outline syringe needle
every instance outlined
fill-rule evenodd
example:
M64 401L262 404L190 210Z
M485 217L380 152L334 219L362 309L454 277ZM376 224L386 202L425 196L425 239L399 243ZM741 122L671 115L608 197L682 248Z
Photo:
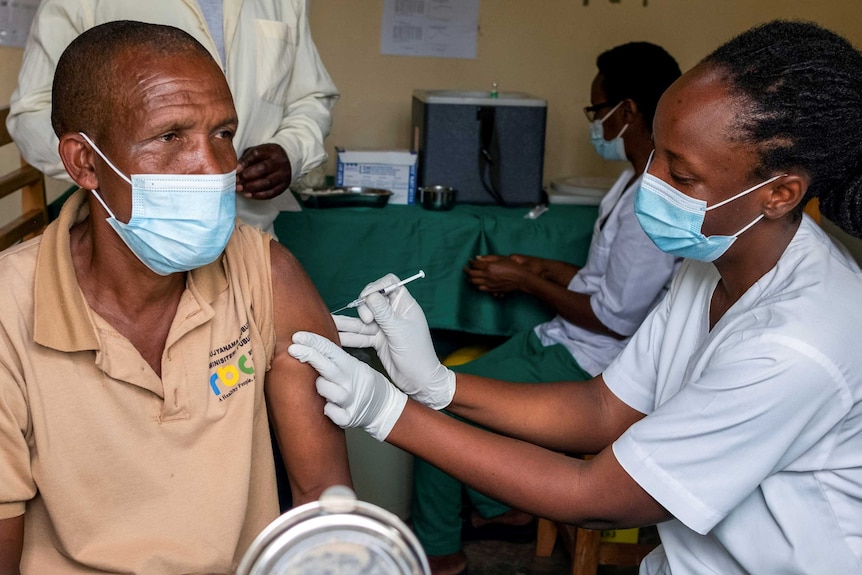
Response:
M378 293L385 295L391 292L398 287L402 286L415 280L425 277L425 272L420 269L418 273L411 276L392 285L379 289ZM337 313L346 309L355 308L364 303L365 298L359 298L354 300L348 304L330 313Z

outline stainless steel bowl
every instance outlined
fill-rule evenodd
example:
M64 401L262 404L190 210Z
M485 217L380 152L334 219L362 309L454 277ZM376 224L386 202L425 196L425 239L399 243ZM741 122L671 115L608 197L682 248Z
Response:
M384 207L392 195L391 190L354 186L340 186L327 188L306 190L296 194L304 207L317 208L344 207Z
M457 189L448 186L438 185L428 186L419 188L422 208L429 210L442 211L451 210L455 204Z

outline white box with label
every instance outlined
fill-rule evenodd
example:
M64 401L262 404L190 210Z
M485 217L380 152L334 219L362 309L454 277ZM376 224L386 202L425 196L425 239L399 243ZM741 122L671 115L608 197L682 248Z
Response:
M405 150L382 150L360 149L347 150L343 148L337 148L336 186L358 186L385 189L392 192L389 202L395 204L416 204L416 187L417 153Z

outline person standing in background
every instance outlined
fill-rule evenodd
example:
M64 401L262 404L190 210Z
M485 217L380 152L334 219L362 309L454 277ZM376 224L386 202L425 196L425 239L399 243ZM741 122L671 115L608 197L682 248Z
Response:
M274 235L273 222L279 211L300 209L290 193L284 194L289 185L326 160L323 142L331 128L331 109L340 95L320 59L308 25L306 0L69 0L44 0L37 11L25 49L18 87L13 95L7 125L24 158L47 175L69 180L57 153L58 140L50 126L52 76L61 53L76 36L98 24L118 20L134 20L175 26L188 32L208 49L225 73L240 119L234 143L238 155L237 178L237 214L242 220Z

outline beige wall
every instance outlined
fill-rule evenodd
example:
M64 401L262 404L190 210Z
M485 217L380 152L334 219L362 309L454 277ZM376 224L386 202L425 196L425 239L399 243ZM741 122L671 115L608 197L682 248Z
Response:
M0 47L0 104L7 104L17 83L17 75L21 64L22 50L18 48L6 47Z
M581 0L481 0L478 58L469 60L380 55L382 0L310 0L312 31L321 56L343 96L335 110L333 129L327 147L331 156L334 146L409 147L411 94L413 89L488 89L496 81L501 91L527 91L548 101L545 170L546 180L565 175L617 175L620 165L599 160L588 142L588 126L580 108L589 103L589 84L595 74L595 58L601 51L628 41L643 40L663 45L686 70L728 38L755 24L778 17L813 19L848 37L856 46L862 46L862 3L858 0L652 0L644 8L641 0L590 0L586 7ZM332 157L327 172L335 172Z
M644 40L660 44L676 57L684 71L722 42L754 24L776 18L812 19L848 37L858 47L862 47L862 5L859 0L651 0L645 8L640 0L590 0L586 7L581 0L481 0L478 57L472 60L392 56L379 54L383 0L309 0L312 30L322 58L343 96L334 111L334 126L326 146L332 157L334 146L402 148L410 146L410 103L413 89L487 89L496 81L501 91L526 91L548 101L545 170L545 181L564 175L615 175L621 166L598 159L588 141L588 130L581 109L587 102L589 84L595 73L595 58L601 51L627 41ZM15 85L22 50L0 47L0 103L6 103ZM334 158L327 165L327 173L334 173Z

